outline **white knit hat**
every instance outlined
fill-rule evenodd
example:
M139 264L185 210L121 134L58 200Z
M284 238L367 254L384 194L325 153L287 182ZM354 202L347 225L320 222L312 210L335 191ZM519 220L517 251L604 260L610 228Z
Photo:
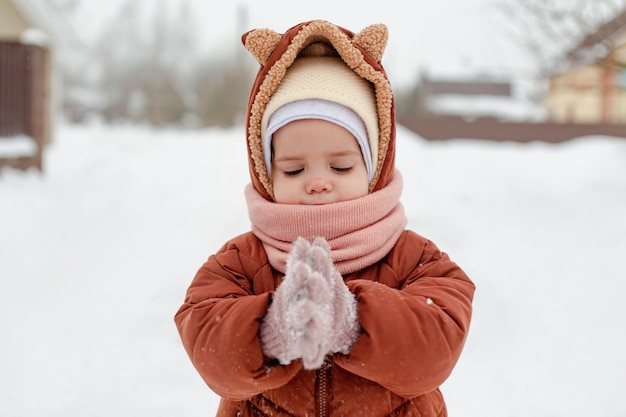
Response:
M379 131L376 101L373 86L353 71L339 57L317 56L298 57L289 68L267 105L261 121L261 134L264 150L264 155L268 177L271 175L271 135L279 128L292 121L304 119L321 119L335 123L347 129L358 141L366 164L369 181L378 158L378 145ZM342 105L336 107L332 103Z
M279 108L270 116L263 144L263 149L268 178L271 178L271 143L273 135L277 130L291 122L298 120L309 119L318 119L327 121L342 127L352 134L356 139L360 148L366 167L368 178L368 183L372 178L373 173L372 164L372 155L366 127L363 121L359 115L351 109L343 105L331 101L316 99L305 99L288 103Z

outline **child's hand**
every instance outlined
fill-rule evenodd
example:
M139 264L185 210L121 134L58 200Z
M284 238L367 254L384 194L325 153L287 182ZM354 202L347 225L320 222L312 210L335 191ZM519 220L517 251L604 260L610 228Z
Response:
M302 300L291 310L293 317L287 316L288 321L292 317L295 324L294 328L300 329L300 336L298 340L305 369L317 369L323 364L325 356L330 350L332 341L331 337L332 333L333 320L332 301L330 297L332 293L325 278L315 271L310 271L306 286L307 298Z
M260 335L264 353L269 357L278 359L281 364L287 364L298 358L302 358L306 369L318 369L322 364L327 353L341 352L346 355L359 336L361 328L357 318L357 301L344 283L341 275L334 266L329 245L324 238L316 238L313 245L303 238L298 238L294 243L293 249L288 258L285 278L276 291L265 318L261 324Z
M328 280L333 292L333 303L334 321L331 352L347 354L358 338L361 331L361 327L358 321L357 306L357 301L354 295L349 290L345 284L341 275L334 266L331 255L330 247L325 239L319 237L315 239L311 248L311 265L313 269L325 275Z
M278 359L281 364L287 364L298 358L302 358L306 369L315 369L320 367L331 347L333 330L333 294L327 276L311 269L311 245L304 238L298 238L288 258L285 278L274 294L273 300L261 325L260 336L263 349L266 356Z

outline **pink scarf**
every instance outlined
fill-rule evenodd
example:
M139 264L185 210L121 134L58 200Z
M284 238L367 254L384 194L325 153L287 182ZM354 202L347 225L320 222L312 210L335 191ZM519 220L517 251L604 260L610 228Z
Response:
M324 237L330 245L335 266L342 275L362 269L382 259L392 248L408 223L399 199L402 191L402 177L397 170L391 182L383 189L354 200L324 205L310 205L278 204L265 200L250 184L244 189L253 233L261 240L269 258L270 264L280 272L285 273L286 259L296 238L300 236L312 241L319 236Z

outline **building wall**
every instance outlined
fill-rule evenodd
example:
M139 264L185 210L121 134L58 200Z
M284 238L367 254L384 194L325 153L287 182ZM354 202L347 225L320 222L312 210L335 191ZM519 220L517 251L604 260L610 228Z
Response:
M626 123L626 87L621 80L626 79L626 73L623 64L615 66L612 72L608 72L610 80L609 85L610 91L604 92L606 69L599 62L574 69L570 72L552 77L549 91L545 98L544 103L552 121L559 122L588 123L600 123L604 122L617 123ZM626 43L614 49L613 59L617 63L621 63L626 53ZM604 120L605 99L608 101L607 112L608 119Z
M553 77L550 83L550 89L547 95L545 102L546 107L552 120L558 122L570 122L591 123L598 122L601 118L601 109L602 99L601 82L602 72L600 68L595 66L587 66L575 69L571 72Z
M11 0L0 0L0 40L18 40L22 32L30 26L24 19L15 7Z

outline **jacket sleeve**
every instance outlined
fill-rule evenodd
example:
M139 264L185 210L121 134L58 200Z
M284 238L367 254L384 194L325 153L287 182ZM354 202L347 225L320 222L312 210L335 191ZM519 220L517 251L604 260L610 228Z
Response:
M259 323L267 311L272 286L263 285L268 279L273 282L272 273L265 254L261 245L251 245L247 239L234 239L225 245L200 268L187 291L184 303L177 312L174 319L184 346L194 366L208 386L221 397L231 400L244 400L267 390L281 386L291 379L302 367L301 362L297 361L287 366L269 366L267 358L263 355L258 337Z
M348 287L356 295L358 302L358 317L364 331L348 355L335 355L336 364L355 374L378 383L401 397L410 398L435 390L448 378L460 355L468 332L472 310L472 303L475 287L466 274L431 242L412 232L405 232L387 258L374 270L375 277L365 277L347 282Z

